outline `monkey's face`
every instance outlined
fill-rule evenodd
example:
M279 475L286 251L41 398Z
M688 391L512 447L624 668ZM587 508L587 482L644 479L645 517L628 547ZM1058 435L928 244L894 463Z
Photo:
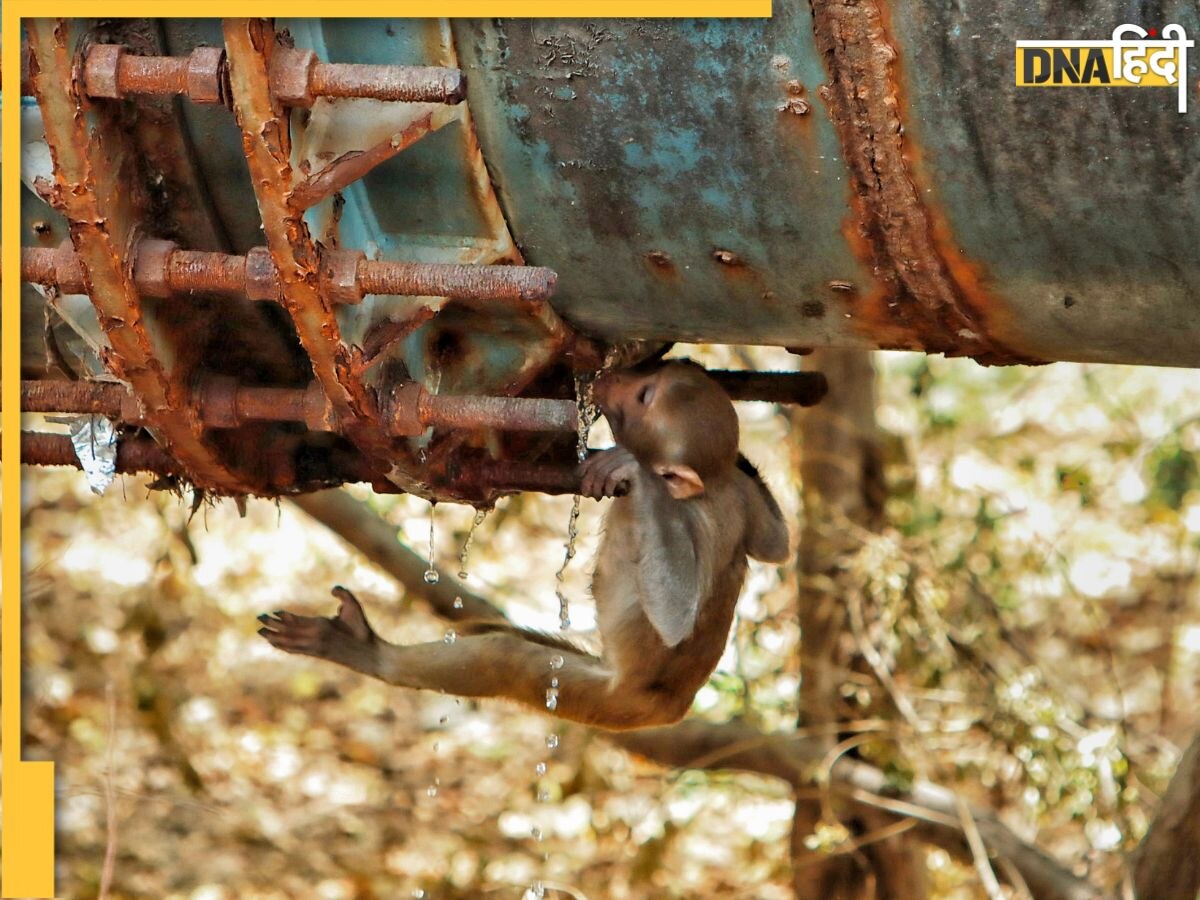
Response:
M633 369L607 372L595 382L595 397L600 410L608 420L617 443L631 452L642 464L652 467L663 465L683 465L692 468L702 478L708 478L735 464L738 451L738 423L731 401L720 386L697 365L683 361L671 361L649 370Z

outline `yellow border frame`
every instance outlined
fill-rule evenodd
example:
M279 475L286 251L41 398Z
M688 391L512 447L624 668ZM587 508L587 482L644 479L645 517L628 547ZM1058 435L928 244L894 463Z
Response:
M2 359L0 363L0 454L3 468L0 483L0 588L0 864L0 894L4 897L50 897L54 895L54 763L21 760L21 624L19 412L20 330L19 224L20 220L20 90L6 94L0 115L4 165L0 172L0 193L3 199L0 262L2 266ZM186 0L166 5L145 0L40 0L4 0L0 8L3 41L1 78L3 85L19 85L21 18L47 15L47 6L62 17L147 17L211 18L246 15L248 4L259 16L273 11L291 17L324 17L335 11L338 17L428 17L428 4L407 2L388 4L350 0L333 5L313 0L295 0L288 4L258 0ZM573 18L586 11L591 17L770 17L772 0L588 0L570 11ZM450 17L551 17L563 15L562 0L455 0Z

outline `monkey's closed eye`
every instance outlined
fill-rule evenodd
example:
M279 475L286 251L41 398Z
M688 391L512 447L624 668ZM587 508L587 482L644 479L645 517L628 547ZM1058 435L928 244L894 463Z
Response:
M653 399L655 390L653 384L648 384L639 389L637 400L641 405L649 405Z

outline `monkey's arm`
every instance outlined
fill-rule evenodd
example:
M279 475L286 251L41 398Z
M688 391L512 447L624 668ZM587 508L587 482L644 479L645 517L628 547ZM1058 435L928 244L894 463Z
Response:
M688 502L672 498L663 477L640 463L627 449L616 447L593 454L583 466L582 493L595 497L613 496L622 487L626 493L618 502L628 514L617 516L616 506L607 528L627 529L632 542L638 603L666 646L675 647L692 634L701 603L709 585L700 569L696 541L683 505Z

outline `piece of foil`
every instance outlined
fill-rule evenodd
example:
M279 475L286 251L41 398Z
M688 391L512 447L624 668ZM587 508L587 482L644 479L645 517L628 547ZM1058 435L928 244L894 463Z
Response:
M101 495L113 481L116 473L117 437L115 424L103 415L90 415L74 418L69 424L72 444L93 493Z

